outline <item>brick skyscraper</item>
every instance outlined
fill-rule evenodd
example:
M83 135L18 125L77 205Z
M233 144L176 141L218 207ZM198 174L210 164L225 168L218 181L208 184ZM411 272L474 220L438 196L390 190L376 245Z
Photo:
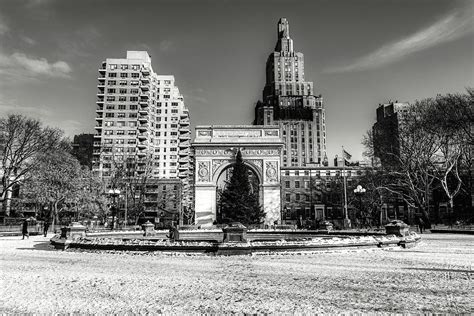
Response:
M268 58L266 65L266 83L263 93L263 100L257 103L254 124L259 125L279 125L285 146L282 158L282 166L315 166L327 165L325 114L323 103L323 98L314 94L313 82L305 81L304 72L304 55L299 52L295 52L293 48L293 42L289 34L289 23L285 18L281 18L278 23L278 38L275 50Z

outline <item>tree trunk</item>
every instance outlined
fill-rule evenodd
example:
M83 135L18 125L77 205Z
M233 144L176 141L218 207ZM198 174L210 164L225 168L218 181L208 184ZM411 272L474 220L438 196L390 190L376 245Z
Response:
M9 217L10 216L11 204L12 189L10 186L6 191L4 202L5 213L5 217Z
M423 220L425 224L425 228L431 229L431 223L429 218L429 214L426 209L425 207L420 205L419 208L422 214Z
M57 209L58 202L56 202L58 201L54 202L52 212L52 230L54 233L55 229L55 222L56 224L58 214Z

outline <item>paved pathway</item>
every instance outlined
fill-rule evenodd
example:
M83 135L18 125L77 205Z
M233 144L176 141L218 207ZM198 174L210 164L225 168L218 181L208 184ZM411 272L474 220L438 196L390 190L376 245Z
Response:
M157 254L116 253L107 252L99 253L51 250L47 238L38 235L25 240L18 237L0 237L0 313L100 313L169 313L174 314L193 313L303 313L378 312L401 313L474 313L473 271L474 255L474 235L425 234L423 241L418 247L406 250L386 251L382 250L330 252L307 255L244 256L230 257L180 256Z

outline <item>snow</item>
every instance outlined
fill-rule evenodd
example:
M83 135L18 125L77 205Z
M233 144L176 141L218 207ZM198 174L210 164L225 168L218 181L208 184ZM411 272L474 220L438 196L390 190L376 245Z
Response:
M167 313L178 314L201 313L386 313L474 313L473 281L474 239L473 235L424 234L422 241L417 247L409 249L385 250L380 249L332 251L318 253L219 257L199 255L174 255L161 253L58 251L50 249L49 239L39 236L23 240L18 237L0 237L0 313L96 313L100 314L119 313Z

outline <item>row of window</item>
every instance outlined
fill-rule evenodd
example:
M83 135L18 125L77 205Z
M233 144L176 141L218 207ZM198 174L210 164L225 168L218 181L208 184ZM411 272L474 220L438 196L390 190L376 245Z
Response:
M139 81L137 80L132 80L129 82L126 80L120 80L119 83L120 86L125 86L129 85L133 86L137 86L139 85ZM107 83L110 86L115 86L117 85L117 81L115 80L108 80Z
M130 64L121 64L120 67L120 69L125 70L131 69L134 70L138 70L140 69L140 65L138 64L128 65ZM112 70L118 69L118 65L116 64L109 64L109 69Z
M333 171L335 170L328 170L324 171L316 170L311 173L311 176L316 177L324 176L324 175L328 177L334 174L337 176L341 176L341 171L339 170ZM302 176L302 175L306 176L310 176L310 171L308 170L303 171L295 170L292 176ZM346 170L346 175L350 177L352 174L352 170ZM284 174L286 176L290 176L290 171L285 169ZM355 175L361 175L363 171L357 170Z
M120 96L117 98L114 96L110 96L108 95L106 100L109 102L119 101L119 102L123 101L127 101L127 98L126 96ZM132 96L128 98L128 100L131 102L138 102L139 100L139 98L134 96ZM172 97L169 95L162 95L164 99L169 99ZM147 99L143 98L143 95L141 101L147 101ZM160 98L161 95L157 95L157 98Z
M132 78L138 78L140 77L140 73L120 73L120 78L128 78L130 74L131 79ZM113 72L109 72L108 75L109 78L117 78L118 73Z

